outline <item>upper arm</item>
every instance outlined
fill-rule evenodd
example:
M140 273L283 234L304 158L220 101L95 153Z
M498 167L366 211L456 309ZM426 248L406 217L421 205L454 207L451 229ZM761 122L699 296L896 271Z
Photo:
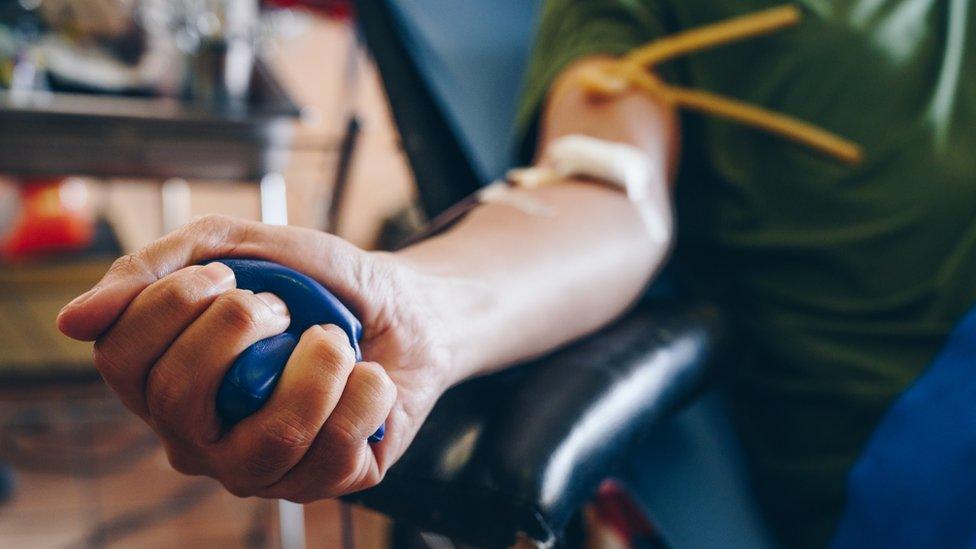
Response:
M574 82L573 74L588 65L602 62L669 33L663 8L669 0L548 0L543 12L528 71L517 123L517 130L522 139L523 161L527 160L553 138L571 133L578 133L639 146L656 159L670 177L678 151L678 122L671 109L661 102L641 93L629 93L608 101L597 103L588 100Z
M640 148L659 166L665 179L670 181L676 166L680 146L679 131L679 120L673 108L664 101L639 90L633 90L610 99L595 99L587 96L576 77L582 71L611 62L606 57L588 57L574 63L561 73L549 91L539 125L537 151L543 151L547 143L561 136L572 134L582 134L602 139L629 144Z

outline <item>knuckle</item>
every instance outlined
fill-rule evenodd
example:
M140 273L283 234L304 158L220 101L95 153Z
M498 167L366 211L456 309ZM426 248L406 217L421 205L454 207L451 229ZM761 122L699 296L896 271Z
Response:
M324 435L329 444L340 447L345 448L353 447L360 444L365 444L366 437L361 434L359 429L355 426L353 422L344 417L337 417L333 416L323 428Z
M317 429L309 425L307 421L293 413L280 413L271 421L267 423L263 433L267 446L282 452L292 453L297 450L304 450L310 446L317 434Z
M126 364L118 358L118 347L113 339L104 338L96 341L92 348L92 357L94 366L105 379L109 380L113 380L117 378L126 371Z
M209 214L196 219L184 227L185 237L194 242L196 247L202 251L215 253L230 250L239 245L246 235L247 231L247 222L237 218L219 214Z
M161 281L150 287L153 291L155 300L169 309L173 311L186 311L194 308L197 297L191 286L178 279Z
M240 333L252 333L257 329L261 316L261 309L254 302L253 295L243 290L231 290L219 297L216 302L218 320L230 329Z
M111 272L125 275L134 274L140 274L151 273L151 271L142 257L138 253L134 254L127 254L120 257L113 262L109 270Z
M180 369L168 367L156 367L150 371L146 384L146 403L151 416L155 419L165 421L176 413L180 407L183 393L188 384L186 376L180 373Z
M186 232L194 235L222 233L237 222L234 218L219 214L207 214L196 219L185 226Z
M283 473L289 461L281 454L269 448L265 448L250 456L242 462L242 478L258 479L265 480L272 479Z
M365 374L366 385L369 387L371 399L385 402L388 400L395 400L397 395L397 387L386 371L380 364L373 362L368 362L361 365Z
M261 482L273 481L291 467L297 455L304 454L311 445L317 434L317 430L308 426L303 420L290 414L282 414L263 426L259 441L255 446L256 450L246 457L241 464L243 478L255 479Z
M355 355L350 345L344 336L320 329L313 328L310 332L313 357L316 362L337 368L341 372L349 372L355 364Z

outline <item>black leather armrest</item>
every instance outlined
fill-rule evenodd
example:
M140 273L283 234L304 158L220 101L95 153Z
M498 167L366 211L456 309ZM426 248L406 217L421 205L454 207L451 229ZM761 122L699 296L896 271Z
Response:
M711 307L647 303L601 332L541 360L457 386L443 396L408 451L378 487L352 496L348 499L423 529L480 546L501 547L513 543L519 531L542 543L554 539L602 480L611 475L639 432L663 418L696 392L705 376L721 332L718 315Z

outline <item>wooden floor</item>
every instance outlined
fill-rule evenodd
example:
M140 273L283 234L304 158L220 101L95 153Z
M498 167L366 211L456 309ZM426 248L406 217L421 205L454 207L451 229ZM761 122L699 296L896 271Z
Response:
M178 547L182 548L279 547L277 512L275 502L235 498L210 479L183 476L171 470L159 445L147 427L125 411L99 382L54 386L4 387L0 392L0 460L12 465L17 484L13 497L0 505L0 547L58 548L65 547ZM321 502L306 507L306 536L309 547L341 548L343 535L340 507L337 502ZM357 548L386 548L388 521L377 515L358 509L352 511L352 528L348 531Z

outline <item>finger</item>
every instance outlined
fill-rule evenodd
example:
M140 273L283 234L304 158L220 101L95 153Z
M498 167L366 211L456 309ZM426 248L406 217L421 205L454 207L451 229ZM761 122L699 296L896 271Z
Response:
M94 364L109 386L117 393L124 404L137 415L147 418L147 411L144 397L146 378L151 367L185 328L191 324L221 293L235 287L234 273L223 264L214 263L204 267L194 266L176 272L164 278L141 293L124 312L118 322L101 338L95 343L93 354Z
M388 417L396 401L396 387L380 364L366 362L357 364L350 375L340 401L320 431L311 447L300 462L287 473L278 483L259 493L262 497L283 498L303 503L337 496L368 488L382 481L383 472L367 440Z
M181 334L149 372L146 387L146 398L150 421L160 434L174 444L184 444L191 452L216 441L220 434L220 424L215 405L217 390L225 374L237 356L249 346L262 339L282 333L290 322L287 307L279 298L270 294L255 294L249 291L237 289L224 293Z
M69 337L81 340L94 340L112 324L134 297L151 284L180 268L207 260L228 257L249 257L274 261L297 270L321 281L354 308L360 305L357 296L365 272L361 267L363 252L339 238L312 230L289 227L277 227L220 216L208 216L197 220L155 242L140 251L117 260L98 284L92 289L64 307L58 317L58 328Z
M208 216L169 234L137 252L118 258L96 286L64 307L58 317L58 327L67 335L76 339L93 340L114 322L129 303L145 288L171 273L184 267L198 263L206 256L206 250L211 249L217 254L210 257L220 257L220 252L232 247L246 236L248 229L244 223L230 218Z
M281 378L270 399L259 411L237 424L220 443L221 463L225 464L236 493L250 493L275 483L302 458L315 439L321 427L340 401L348 379L355 365L355 354L344 331L335 326L314 326L303 334L287 364Z

